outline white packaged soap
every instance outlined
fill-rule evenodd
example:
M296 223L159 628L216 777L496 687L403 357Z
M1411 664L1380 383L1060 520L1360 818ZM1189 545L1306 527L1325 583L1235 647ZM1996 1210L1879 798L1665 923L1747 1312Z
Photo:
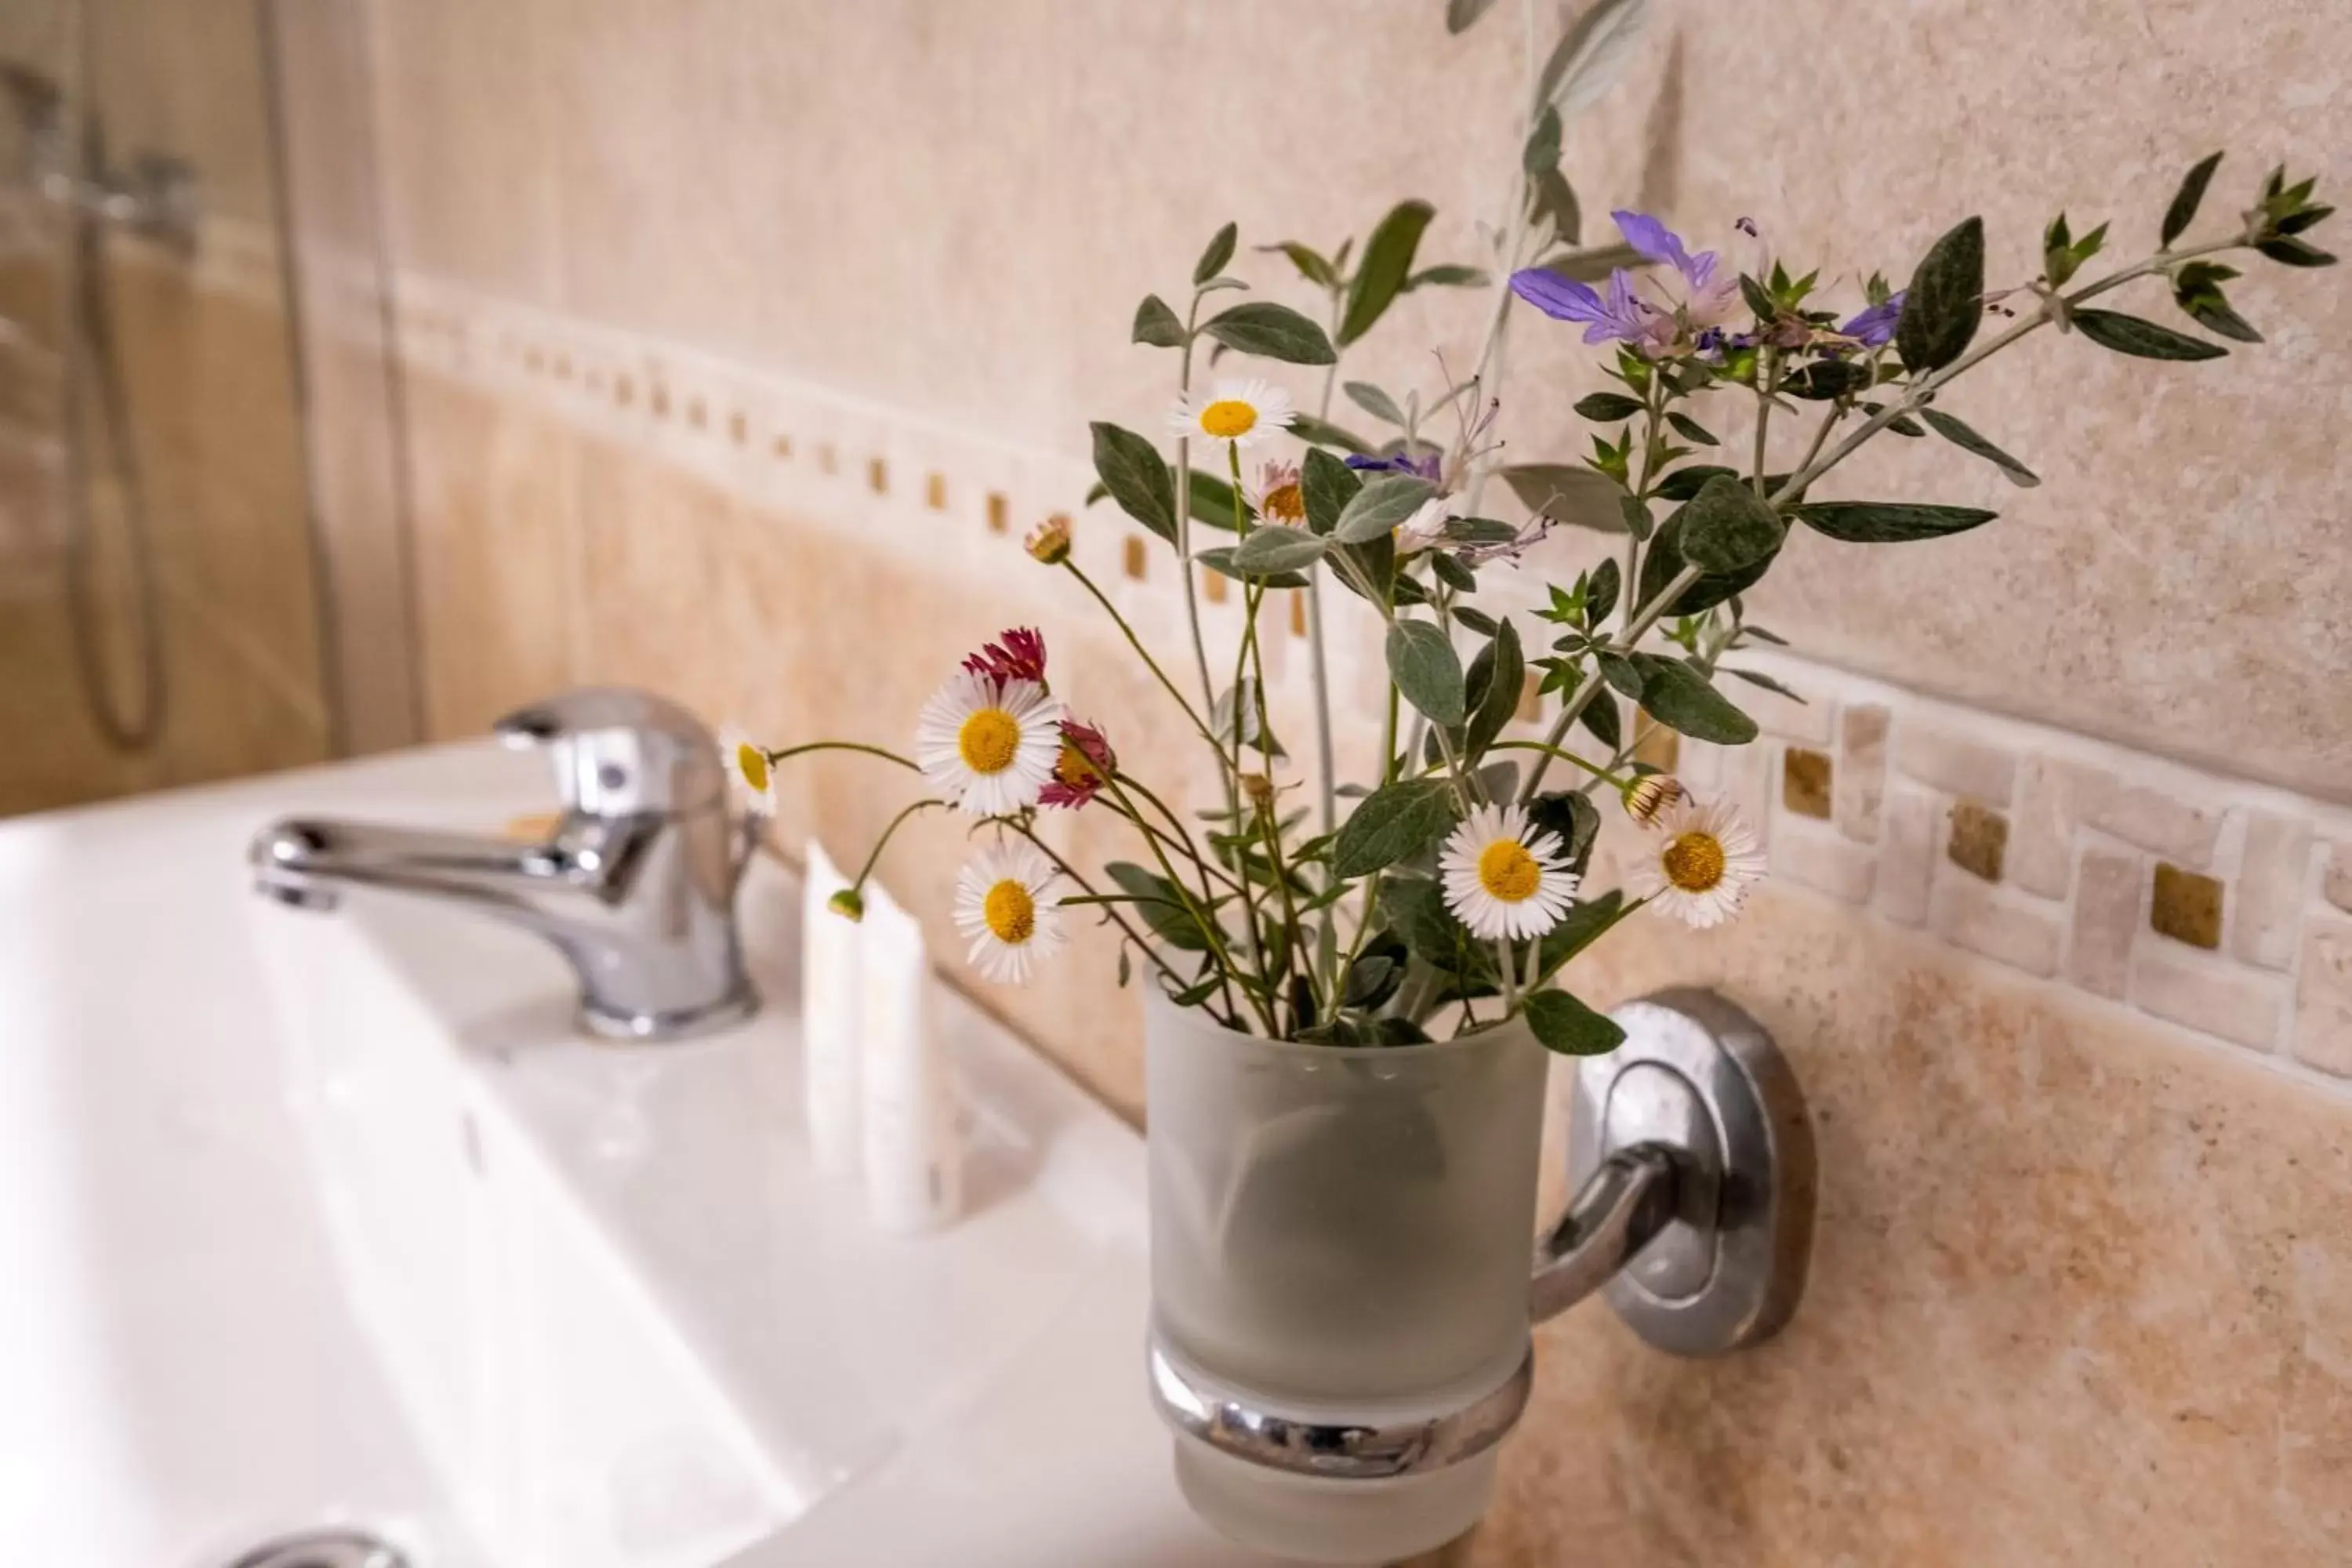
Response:
M929 973L919 924L876 885L869 884L862 935L864 956L863 1164L869 1215L879 1229L914 1234L947 1225L961 1210L963 1150L958 1091L946 1051L932 1027L928 1005Z
M813 1161L821 1175L842 1180L855 1179L861 1166L861 1079L863 971L861 926L827 908L831 897L849 886L818 843L811 839L806 850L801 975L804 1112Z

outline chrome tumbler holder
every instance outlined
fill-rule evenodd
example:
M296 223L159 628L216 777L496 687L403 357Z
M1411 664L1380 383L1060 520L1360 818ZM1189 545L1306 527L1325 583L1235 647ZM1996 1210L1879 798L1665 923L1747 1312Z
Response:
M1575 1199L1533 1258L1529 1321L1547 1321L1599 1289L1622 1320L1652 1347L1685 1357L1715 1357L1766 1341L1788 1322L1802 1296L1817 1188L1810 1124L1796 1078L1765 1030L1742 1010L1712 992L1677 988L1622 1005L1612 1015L1627 1037L1613 1052L1578 1062L1568 1167ZM1330 1479L1391 1479L1442 1471L1491 1448L1516 1425L1532 1385L1532 1353L1498 1386L1454 1410L1335 1420L1329 1412L1279 1412L1187 1364L1155 1338L1147 1354L1154 1405L1170 1427L1232 1458L1292 1474Z

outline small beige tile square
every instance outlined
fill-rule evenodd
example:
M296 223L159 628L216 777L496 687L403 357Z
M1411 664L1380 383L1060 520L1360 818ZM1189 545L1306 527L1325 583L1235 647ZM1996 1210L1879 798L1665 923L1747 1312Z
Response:
M931 510L945 510L948 505L947 484L944 475L933 471L928 476L926 483L926 502Z
M1205 567L1202 571L1202 594L1207 602L1213 604L1224 604L1228 595L1227 579L1222 574Z
M2293 1045L2295 1058L2316 1068L2340 1076L2352 1077L2352 922L2315 920L2305 935Z
M986 526L991 533L1003 534L1009 531L1009 505L1006 497L1001 492L988 492L985 506ZM1140 573L1129 565L1129 575L1139 576ZM1130 546L1139 542L1129 540Z
M1822 752L1791 745L1784 753L1782 773L1782 805L1793 814L1827 821L1832 816L1833 766L1831 758Z
M1679 737L1676 732L1650 720L1647 714L1637 711L1635 721L1637 726L1646 724L1649 728L1641 733L1633 753L1633 760L1646 763L1663 773L1673 773L1679 758Z
M2002 877L2009 831L2008 820L2000 813L1969 800L1956 801L1950 812L1951 831L1947 852L1951 862L1987 882L1999 882Z
M1123 564L1125 574L1130 580L1140 581L1146 578L1147 552L1141 538L1130 536L1124 541Z
M1308 624L1307 600L1304 593L1294 591L1290 596L1289 623L1293 636L1304 638L1308 633Z
M867 467L868 488L877 495L887 495L889 488L889 476L887 461L882 457L870 458Z
M1541 675L1529 671L1523 679L1522 690L1516 716L1519 721L1532 722L1539 719L1541 710Z
M2161 861L2155 867L2149 920L2150 927L2158 933L2196 947L2213 950L2220 947L2223 902L2223 887L2217 879Z

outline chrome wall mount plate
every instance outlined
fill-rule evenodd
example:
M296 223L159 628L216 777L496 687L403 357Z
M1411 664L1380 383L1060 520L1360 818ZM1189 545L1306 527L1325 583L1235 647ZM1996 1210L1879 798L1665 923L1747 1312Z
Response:
M1717 1356L1759 1342L1786 1325L1801 1299L1809 1260L1816 1193L1814 1153L1806 1106L1795 1076L1766 1031L1740 1008L1710 991L1675 988L1624 1005L1611 1014L1627 1034L1615 1052L1580 1060L1572 1104L1569 1179L1576 1192L1613 1155L1646 1143L1673 1149L1682 1178L1674 1184L1675 1215L1607 1281L1602 1294L1620 1317L1654 1348L1689 1357Z

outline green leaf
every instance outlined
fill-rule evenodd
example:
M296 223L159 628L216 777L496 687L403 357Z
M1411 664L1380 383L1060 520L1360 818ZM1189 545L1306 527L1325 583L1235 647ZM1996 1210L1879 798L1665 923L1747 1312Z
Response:
M1734 477L1717 475L1706 482L1682 512L1679 547L1686 562L1714 574L1730 574L1771 556L1781 546L1787 525L1749 485Z
M1655 654L1637 653L1631 656L1643 676L1643 706L1661 723L1684 734L1718 744L1745 744L1755 740L1759 730L1754 721L1717 692L1700 673L1682 661Z
M1191 471L1188 487L1188 508L1194 521L1231 532L1235 531L1235 496L1230 483L1222 477L1196 468Z
M1252 573L1236 564L1236 548L1226 546L1195 551L1193 558L1205 567L1233 580L1245 582L1255 581L1269 587L1281 588L1303 588L1308 585L1307 578L1297 572Z
M1529 804L1528 816L1535 826L1558 836L1571 868L1582 874L1601 827L1599 812L1580 790L1570 789L1541 795ZM1612 891L1607 898L1618 896Z
M1478 942L1444 905L1442 890L1433 879L1423 877L1393 879L1383 889L1382 904L1391 925L1403 938L1412 956L1447 974L1479 980L1492 978L1492 968L1486 944Z
M1668 424L1685 439L1700 446L1715 446L1719 444L1717 438L1705 427L1690 417L1677 411L1667 411L1666 417Z
M1492 7L1496 0L1447 0L1446 14L1446 25L1449 34L1457 35L1466 30L1477 21Z
M1385 473L1372 476L1346 504L1334 525L1333 536L1343 542L1358 542L1388 536L1391 530L1410 518L1434 492L1429 482L1410 475Z
M1853 502L1804 503L1794 509L1798 519L1826 536L1850 542L1902 542L1943 537L1976 528L1998 516L1993 511L1967 508L1902 503Z
M2085 338L2105 348L2131 356L2167 361L2202 361L2224 356L2227 351L2219 345L2182 334L2143 319L2120 312L2082 307L2072 313L2072 323Z
M1641 583L1634 602L1643 605L1659 595L1687 563L1680 548L1685 509L1671 513L1654 536L1641 563ZM1767 555L1737 571L1726 574L1705 573L1666 608L1668 614L1677 616L1696 615L1747 591L1765 575L1778 553Z
M1869 366L1850 361L1824 359L1811 362L1780 382L1780 389L1791 396L1809 401L1827 401L1867 388L1874 383Z
M1404 415L1386 392L1374 384L1351 380L1343 384L1343 390L1349 399L1374 417L1401 427L1408 424Z
M1278 738L1263 730L1259 685L1254 677L1244 676L1237 685L1222 692L1213 704L1209 722L1210 731L1229 742L1236 735L1236 695L1241 704L1238 714L1238 728L1241 743L1278 760L1287 755Z
M1402 965L1392 957L1378 954L1360 956L1349 971L1343 996L1344 1005L1367 1008L1380 1005L1395 988L1391 982L1402 980Z
M1289 428L1292 436L1311 446L1330 447L1360 455L1370 452L1370 444L1345 429L1316 416L1297 413Z
M2254 248L2263 257L2284 265L2302 268L2316 268L2335 265L2336 257L2297 238L2282 236L2259 242Z
M1585 609L1587 624L1597 626L1602 623L1614 607L1622 591L1622 572L1616 558L1611 557L1602 561L1591 573L1586 587Z
M1137 308L1132 329L1132 341L1155 346L1171 347L1181 346L1186 339L1183 326L1171 308L1156 294L1147 296Z
M1443 628L1430 622L1401 619L1391 623L1385 641L1386 660L1391 676L1403 698L1433 722L1443 725L1463 724L1466 711L1464 672L1460 660Z
M1172 544L1176 537L1173 489L1170 468L1152 444L1142 437L1108 422L1091 422L1094 462L1097 473L1111 498L1131 517Z
M1559 165L1562 145L1562 127L1560 115L1556 108L1547 104L1523 147L1522 168L1528 176L1536 176L1555 169Z
M1412 268L1413 257L1422 236L1434 214L1433 207L1424 201L1408 200L1392 208L1374 229L1348 290L1337 339L1341 347L1355 342L1370 331L1401 291ZM1310 363L1331 363L1328 358Z
M1105 873L1136 901L1133 907L1160 941L1180 951L1206 952L1212 947L1207 935L1188 909L1173 884L1137 864L1113 861L1104 867Z
M1807 704L1807 700L1784 683L1763 672L1727 667L1723 672L1802 704Z
M1537 992L1526 999L1525 1014L1531 1031L1545 1047L1559 1054L1580 1057L1601 1055L1613 1050L1625 1039L1623 1029L1605 1015L1594 1011L1567 992L1554 989Z
M1476 579L1473 570L1454 557L1441 551L1433 551L1427 556L1431 569L1439 581L1458 593L1467 595L1476 592Z
M1680 468L1667 474L1658 486L1655 493L1663 500L1683 502L1692 500L1706 483L1719 476L1738 477L1735 469L1721 465L1697 464Z
M1451 612L1457 622L1478 635L1490 637L1497 634L1501 624L1491 615L1471 606L1455 605Z
M1538 975L1547 977L1632 912L1619 889L1612 889L1598 897L1573 904L1551 931L1546 933L1539 942Z
M1982 316L1983 272L1983 228L1980 217L1971 216L1938 239L1914 272L1897 323L1895 344L1904 366L1916 373L1938 369L1958 358L1974 337Z
M1362 482L1354 471L1347 468L1343 460L1318 447L1307 451L1302 468L1302 498L1306 508L1308 530L1318 534L1329 534L1343 510L1361 488Z
M1465 762L1474 765L1517 712L1524 679L1524 658L1517 632L1511 621L1504 620L1491 641L1473 659L1465 683L1470 716L1465 731Z
M1411 274L1404 286L1404 291L1409 292L1423 287L1486 287L1490 281L1489 275L1482 268L1458 264L1438 264Z
M1338 879L1353 879L1386 868L1422 851L1451 828L1454 821L1451 784L1444 779L1416 779L1386 785L1360 802L1339 828L1332 847L1331 872Z
M1251 531L1235 550L1233 560L1236 570L1252 574L1294 573L1318 561L1329 546L1327 538L1305 530L1283 526L1261 526Z
M1596 666L1607 685L1628 699L1638 702L1643 698L1643 679L1640 668L1624 654L1605 650L1595 650Z
M1192 274L1192 281L1196 287L1205 284L1221 273L1234 253L1237 241L1237 223L1228 222L1215 235L1197 262Z
M2220 285L2241 275L2234 268L2202 260L2180 266L2172 279L2176 305L2201 324L2221 335L2242 342L2255 342L2263 341L2260 332L2231 310Z
M1260 300L1236 305L1210 319L1200 330L1238 352L1293 363L1321 365L1336 363L1336 353L1323 329L1297 310L1276 302Z
M2167 209L2160 229L2160 245L2168 247L2189 226L2195 216L2212 174L2224 153L2218 151L2201 160L2189 171Z
M1574 412L1580 417L1594 423L1612 423L1632 419L1644 411L1645 405L1638 400L1622 395L1602 391L1588 395L1574 405Z
M1598 285L1618 268L1639 269L1653 264L1629 245L1621 243L1559 252L1546 258L1540 266L1571 280Z
M1539 74L1534 102L1557 107L1564 117L1572 117L1594 101L1612 85L1647 21L1646 0L1600 0L1580 17L1555 47Z
M2033 488L2040 483L2039 477L2024 465L1989 441L1959 419L1932 408L1921 410L1921 416L1928 426L1955 445L1996 465L2011 481L2023 488Z
M1279 251L1288 258L1304 279L1326 289L1336 289L1339 280L1331 263L1312 247L1297 241L1284 241L1276 245L1256 247L1259 251Z
M1580 715L1580 722L1613 753L1623 743L1622 720L1616 699L1604 689L1589 702Z

